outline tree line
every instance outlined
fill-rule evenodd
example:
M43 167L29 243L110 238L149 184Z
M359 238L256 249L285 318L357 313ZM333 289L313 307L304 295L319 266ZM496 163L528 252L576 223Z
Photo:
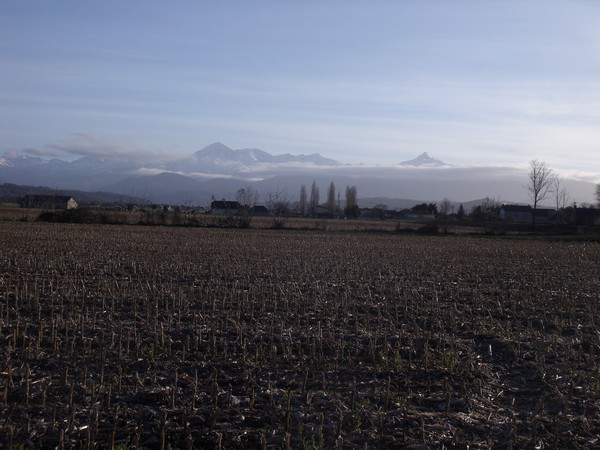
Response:
M346 186L344 194L344 200L342 209L341 193L331 180L327 189L325 201L321 202L320 188L314 179L309 191L304 183L300 187L299 200L293 203L286 192L278 189L274 192L267 195L266 205L273 216L282 217L291 213L295 213L303 217L313 217L320 216L356 218L360 215L360 210L357 197L357 188L354 184ZM569 196L564 179L551 169L547 163L533 159L529 162L528 181L524 186L532 202L532 229L536 227L536 216L540 203L545 200L551 199L557 212L566 208L569 201ZM445 217L454 214L454 205L449 199L445 198L439 203L426 203L410 208L416 212L421 212ZM474 207L470 214L474 217L483 217L489 215L491 211L499 210L500 202L496 200L492 201L488 200L484 204ZM257 193L251 188L238 190L237 199L241 205L253 206L258 199ZM377 204L372 210L380 212L383 219L387 210L387 205ZM461 203L455 215L460 219L467 215ZM600 206L600 183L597 183L595 195Z
M298 211L301 216L309 216L313 217L319 215L320 199L320 192L319 187L313 179L310 191L310 198L308 195L306 185L302 184L300 188L300 195L298 205ZM341 193L336 191L336 187L333 181L331 181L327 191L327 198L325 204L326 212L332 217L337 216L342 211L341 206ZM356 186L346 186L343 213L345 217L354 218L358 217L359 213L359 209L357 201L357 190Z

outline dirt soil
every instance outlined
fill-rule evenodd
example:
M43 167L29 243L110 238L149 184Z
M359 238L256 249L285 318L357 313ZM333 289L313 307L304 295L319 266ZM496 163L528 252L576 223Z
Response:
M466 237L438 237L320 231L195 229L124 226L72 225L0 222L0 437L1 448L370 448L495 448L600 448L600 328L600 245L588 242L516 241Z

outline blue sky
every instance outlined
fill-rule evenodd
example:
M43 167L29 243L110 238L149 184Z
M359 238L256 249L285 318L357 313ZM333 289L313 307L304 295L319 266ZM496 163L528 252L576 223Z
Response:
M594 0L542 1L525 0L385 1L143 1L3 0L0 7L0 153L25 150L33 154L71 156L84 155L156 158L186 156L217 140L233 148L253 147L276 153L316 153L348 163L388 164L410 159L425 151L451 164L490 165L523 165L537 157L556 169L600 179L600 3Z

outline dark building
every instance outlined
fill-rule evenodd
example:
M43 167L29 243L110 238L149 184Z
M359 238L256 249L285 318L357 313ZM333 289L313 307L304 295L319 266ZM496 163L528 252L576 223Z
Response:
M20 206L24 208L49 209L75 209L79 206L73 197L56 195L26 195L20 199Z

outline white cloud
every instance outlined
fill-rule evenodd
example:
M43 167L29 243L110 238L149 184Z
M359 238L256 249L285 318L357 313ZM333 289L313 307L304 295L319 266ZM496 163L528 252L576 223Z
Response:
M66 154L77 156L86 156L98 158L108 158L125 160L130 159L136 160L141 158L150 159L165 158L169 156L167 152L151 149L140 149L134 144L120 143L116 143L105 137L93 134L83 133L73 133L69 138L60 143L47 145L52 150L57 150Z
M30 155L44 157L53 157L60 158L68 155L63 151L46 147L44 148L30 148L22 149L21 152Z

